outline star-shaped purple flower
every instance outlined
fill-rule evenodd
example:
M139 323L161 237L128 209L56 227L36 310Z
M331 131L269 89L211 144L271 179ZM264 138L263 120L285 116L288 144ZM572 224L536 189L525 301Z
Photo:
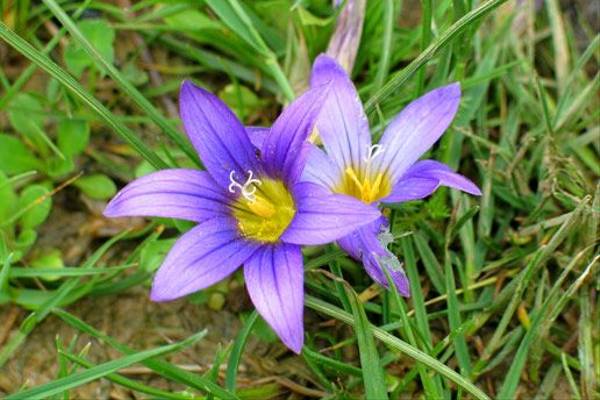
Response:
M290 349L299 354L303 344L303 259L300 245L319 245L334 241L379 218L380 214L376 208L345 195L333 194L316 183L299 182L308 154L306 141L325 99L328 88L321 85L310 90L286 107L266 135L256 134L265 140L258 149L251 141L247 131L233 113L220 99L189 82L183 82L180 94L180 113L186 132L207 170L171 169L153 173L131 182L112 199L104 213L107 217L140 216L156 216L188 220L199 223L175 243L154 278L150 298L155 301L172 300L205 288L225 278L243 264L247 290L256 308Z
M326 82L330 83L329 95L318 118L316 126L326 152L311 145L309 158L301 180L320 184L333 192L353 196L366 204L393 203L421 199L431 194L440 186L452 187L474 195L481 195L479 188L465 177L454 172L445 164L432 160L417 161L440 137L450 124L458 110L461 94L459 83L435 89L407 105L386 128L378 144L373 145L366 116L354 85L342 67L327 55L320 55L314 63L311 78L311 86L316 87ZM390 235L385 235L388 221L383 217L338 240L338 244L354 258L363 262L367 272L376 282L387 287L387 280L382 268L386 268L400 293L408 297L410 293L408 281L399 261L386 247Z

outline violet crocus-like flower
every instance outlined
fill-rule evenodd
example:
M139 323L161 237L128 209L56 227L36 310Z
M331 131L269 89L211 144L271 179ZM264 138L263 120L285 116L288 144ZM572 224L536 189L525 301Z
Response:
M330 82L330 91L316 125L326 152L312 145L302 180L317 183L336 193L342 193L355 197L366 204L393 203L421 199L431 194L440 186L452 187L474 195L482 194L476 185L444 164L433 160L416 161L436 142L451 123L458 108L461 96L460 85L456 83L436 89L410 103L387 126L378 144L372 144L368 122L356 90L344 69L328 56L321 54L314 63L310 86L315 87L325 82ZM377 282L386 287L388 282L382 268L386 268L400 293L408 297L410 293L408 281L399 261L386 247L392 239L387 230L387 220L383 217L338 240L338 244L355 259L362 261L368 274Z
M265 140L258 149L252 143L247 131L233 113L220 99L189 82L183 82L180 94L180 113L186 132L207 170L169 169L152 173L130 183L111 200L104 213L107 217L138 216L156 216L188 220L199 223L175 243L155 276L151 291L151 299L155 301L169 301L205 288L225 278L243 264L247 290L258 311L290 349L299 354L303 344L303 259L300 245L319 245L333 241L380 217L378 210L351 197L332 193L314 183L300 181L307 155L306 141L326 96L327 88L319 87L310 90L286 107L266 135L264 130L255 134Z

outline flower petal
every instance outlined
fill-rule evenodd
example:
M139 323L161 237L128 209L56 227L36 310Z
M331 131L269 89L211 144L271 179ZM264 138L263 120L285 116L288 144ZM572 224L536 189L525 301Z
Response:
M399 293L405 297L410 297L410 288L408 279L402 267L400 262L395 255L388 250L379 237L383 228L382 223L383 217L376 221L338 240L338 244L353 258L362 262L368 275L376 282L389 290L388 280L382 268L387 270Z
M394 186L391 193L380 201L385 203L396 203L422 199L433 193L439 187L439 180L428 178L410 177L405 179L401 178Z
M154 301L169 301L208 287L220 281L229 275L241 265L258 249L260 245L240 238L234 221L229 217L218 217L205 222L193 228L182 236L171 249L154 278L150 297Z
M270 132L270 128L265 127L253 126L246 126L246 130L249 138L252 144L259 150L261 150L265 141L267 137Z
M314 63L311 75L311 88L330 81L330 89L327 99L317 120L317 129L329 156L333 158L338 167L342 171L351 166L358 168L364 161L368 154L371 141L368 122L359 97L353 84L344 69L330 57L325 55L320 55Z
M303 260L299 246L288 244L281 244L270 246L266 246L259 250L245 263L244 270L246 286L252 301L260 315L265 319L278 335L284 344L297 354L301 352L304 340L303 315L304 304L303 269Z
M228 211L227 204L229 200L207 172L184 169L169 169L152 173L135 180L123 188L109 203L104 211L104 215L108 217L141 216L151 216L182 219L197 222L201 222L219 215L223 215Z
M256 151L249 138L244 127L230 109L216 96L188 81L183 82L180 93L180 113L186 132L199 155L206 169L220 186L226 189L230 183L230 172L235 171L235 178L239 181L244 181L250 169L257 175L259 164Z
M362 226L379 218L381 214L377 208L366 204L352 197L338 194L333 194L321 186L313 183L305 182L297 184L294 188L293 194L297 210L293 220L280 238L282 242L304 245L316 245L325 244L336 240L348 234Z
M327 94L328 88L324 87L317 87L309 90L286 107L273 125L270 133L267 137L262 148L262 156L267 173L273 178L278 178L283 180L290 186L299 179L305 164L307 149L304 145L307 138L313 129L315 121Z
M417 99L404 108L387 127L380 141L383 151L375 161L377 169L387 171L393 184L403 176L410 166L438 140L451 123L458 109L461 93L459 84L455 83L434 90Z
M437 179L442 186L446 186L460 190L470 194L480 196L482 191L471 181L467 178L455 172L448 166L440 162L433 160L422 160L411 166L403 178L424 178Z
M448 186L468 193L474 195L481 195L481 192L475 184L465 177L455 172L445 164L432 160L422 160L411 166L404 176L400 178L394 186L391 194L382 200L384 202L401 202L425 198L434 192L440 186Z
M340 182L339 174L340 176L339 170L330 158L319 148L313 145L308 145L308 152L307 161L302 176L301 181L312 182L323 186L331 190Z

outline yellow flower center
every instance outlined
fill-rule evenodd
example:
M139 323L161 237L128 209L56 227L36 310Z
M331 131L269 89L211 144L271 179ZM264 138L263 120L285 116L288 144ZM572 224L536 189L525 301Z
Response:
M282 182L278 180L268 179L263 179L252 184L253 188L246 188L246 192L252 193L250 196L241 195L232 205L233 216L237 219L238 228L243 236L250 239L265 243L272 243L277 241L291 222L296 212L294 201L290 193Z
M381 199L390 194L392 188L389 177L383 172L372 173L369 169L367 164L367 168L360 169L352 167L349 167L345 170L340 183L333 191L352 196L368 204Z

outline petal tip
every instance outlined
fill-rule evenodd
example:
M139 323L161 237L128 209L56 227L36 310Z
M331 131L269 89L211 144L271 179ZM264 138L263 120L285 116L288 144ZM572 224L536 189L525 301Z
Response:
M150 293L150 300L154 302L166 302L174 300L180 296L172 296L168 291L156 284L156 280L152 286Z
M292 351L296 354L300 355L302 351L304 340L304 339L303 335L301 335L297 338L289 338L284 340L282 337L282 339L283 343Z

